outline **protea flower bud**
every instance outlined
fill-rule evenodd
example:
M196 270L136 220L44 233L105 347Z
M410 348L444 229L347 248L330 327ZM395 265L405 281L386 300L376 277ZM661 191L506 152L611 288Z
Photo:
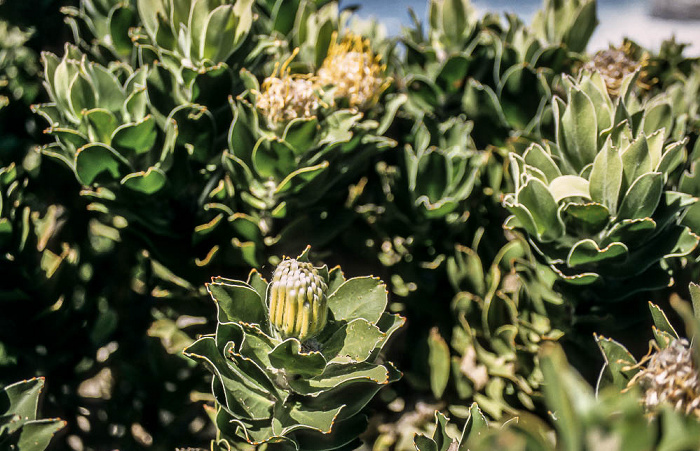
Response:
M644 391L643 403L649 411L654 411L660 404L669 404L675 409L688 415L693 414L700 417L700 377L696 366L693 360L693 353L686 339L675 340L666 348L652 355L647 364L629 383L639 385Z
M268 305L270 322L284 338L294 337L302 341L306 340L315 336L324 328L327 320L327 284L310 263L297 261L296 259L286 259L281 262L274 271L270 288Z

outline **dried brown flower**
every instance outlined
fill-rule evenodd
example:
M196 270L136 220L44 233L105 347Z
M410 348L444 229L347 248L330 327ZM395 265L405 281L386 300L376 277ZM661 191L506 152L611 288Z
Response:
M592 60L584 65L584 69L597 72L601 75L611 96L618 96L623 79L628 75L636 71L643 64L630 57L629 48L624 46L620 48L612 48L600 51L595 54Z
M696 365L693 359L693 352L686 339L672 340L669 346L652 354L647 360L646 366L641 369L630 382L630 385L639 385L643 391L643 403L648 410L653 412L662 404L671 405L675 410L700 417L700 379Z

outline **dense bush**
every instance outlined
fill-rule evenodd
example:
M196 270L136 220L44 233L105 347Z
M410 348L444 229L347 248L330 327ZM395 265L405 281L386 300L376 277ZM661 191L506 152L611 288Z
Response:
M684 45L668 40L654 53L628 40L592 55L585 50L597 23L595 0L546 0L530 25L513 15L477 14L467 0L429 0L428 17L391 38L379 23L362 20L333 0L82 0L78 3L43 1L31 21L17 1L0 5L0 84L2 125L0 132L0 387L4 385L0 445L10 449L253 449L533 449L681 449L692 448L700 435L697 322L684 297L699 311L698 279L700 119L700 60L684 56ZM64 421L36 419L45 377L43 413ZM653 337L654 353L636 361ZM685 322L689 340L675 331Z

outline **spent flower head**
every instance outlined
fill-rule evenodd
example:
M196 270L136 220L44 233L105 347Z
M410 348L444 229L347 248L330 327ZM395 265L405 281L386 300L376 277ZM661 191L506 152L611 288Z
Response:
M614 47L604 50L599 51L594 55L593 59L584 65L584 69L597 72L602 76L610 95L615 97L619 96L623 79L628 75L633 73L646 65L646 57L640 62L632 56L632 51L628 42L620 47ZM648 88L643 81L638 80L638 83L641 87Z
M339 43L336 31L331 40L327 55L318 71L317 76L318 83L322 86L332 85L336 88L334 94L335 98L346 98L351 107L366 107L376 102L381 94L388 86L390 81L385 75L386 65L381 64L381 55L375 55L371 49L370 41L352 33L347 34Z
M256 106L266 118L268 126L274 129L296 118L309 118L314 116L322 102L319 97L314 77L309 75L292 74L288 66L299 51L296 48L291 57L280 66L276 64L272 75L264 79L261 88L261 92L257 94Z
M670 342L669 346L652 354L646 365L628 384L641 386L643 393L643 402L647 410L653 412L662 404L668 404L676 410L689 415L700 417L700 379L697 367L693 359L693 351L686 339L677 339Z

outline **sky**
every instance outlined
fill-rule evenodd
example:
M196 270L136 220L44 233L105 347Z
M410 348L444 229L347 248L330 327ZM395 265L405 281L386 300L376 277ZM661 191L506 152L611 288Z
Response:
M700 56L700 21L687 21L665 20L653 17L648 14L649 6L647 0L598 0L598 18L600 23L590 41L588 51L594 51L607 48L609 43L618 44L627 36L646 48L657 49L662 40L675 34L677 41L692 44L686 51L688 55ZM362 6L358 14L363 17L377 16L386 26L390 34L398 34L402 25L409 25L408 7L412 7L419 17L425 18L427 11L427 0L342 0L342 7L353 4ZM472 3L479 12L490 10L496 12L516 12L528 23L543 0L472 0Z

